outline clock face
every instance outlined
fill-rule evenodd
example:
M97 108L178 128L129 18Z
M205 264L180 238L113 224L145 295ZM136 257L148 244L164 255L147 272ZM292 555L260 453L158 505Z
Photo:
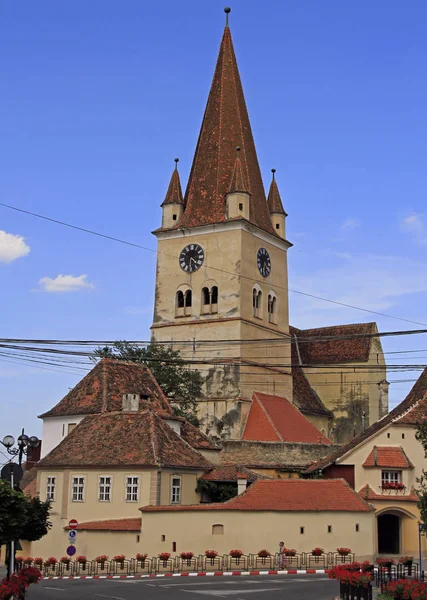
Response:
M268 251L264 248L260 248L257 253L257 264L259 271L264 278L270 275L271 269L271 262L270 257Z
M179 262L180 266L184 271L189 273L193 272L197 270L202 266L204 259L204 250L200 245L196 244L190 244L185 247L181 252L179 256Z

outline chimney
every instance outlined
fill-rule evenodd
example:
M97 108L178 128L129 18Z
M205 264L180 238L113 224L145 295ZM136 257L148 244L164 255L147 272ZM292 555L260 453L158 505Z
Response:
M242 494L247 488L247 476L244 474L238 474L237 478L238 490L238 495Z
M138 412L139 410L140 398L140 394L131 394L123 394L122 401L122 411L127 412Z

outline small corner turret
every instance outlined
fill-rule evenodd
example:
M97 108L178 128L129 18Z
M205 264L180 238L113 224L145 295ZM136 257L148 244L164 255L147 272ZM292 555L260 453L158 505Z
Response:
M236 155L234 167L230 184L226 197L226 219L243 218L249 220L249 214L250 194L247 182L243 172L242 164L239 155L241 149L238 145L236 148Z
M175 157L175 168L172 174L168 189L164 200L161 206L163 210L162 215L162 228L166 229L174 227L178 222L184 210L184 203L181 185L178 170L178 165L179 159Z
M284 239L286 239L286 217L288 216L283 207L275 176L276 169L271 169L272 175L272 179L267 201L271 220L275 233Z

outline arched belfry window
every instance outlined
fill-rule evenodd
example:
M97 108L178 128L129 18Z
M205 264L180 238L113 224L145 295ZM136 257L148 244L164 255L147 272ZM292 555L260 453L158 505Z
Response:
M268 295L268 321L271 323L277 323L277 299L276 294L272 291L270 291Z
M218 286L212 282L208 282L202 289L202 299L201 314L212 314L218 312Z
M257 318L262 318L262 291L259 285L257 283L253 288L252 296L253 304L253 316Z
M178 317L187 316L191 314L192 300L192 291L189 287L184 285L180 287L177 291L175 295L175 316Z

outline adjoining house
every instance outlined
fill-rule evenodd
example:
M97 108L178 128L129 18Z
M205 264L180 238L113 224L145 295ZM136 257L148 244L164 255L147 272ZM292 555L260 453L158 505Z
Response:
M189 551L199 554L212 547L221 554L228 553L231 548L238 548L247 553L255 553L263 547L275 553L281 540L285 540L285 545L300 552L310 552L315 546L333 552L340 546L350 547L358 560L372 559L374 551L374 508L363 499L343 479L327 480L300 480L257 480L242 494L225 503L205 504L190 506L145 506L141 508L142 522L141 549L155 554L175 548L176 552Z
M375 552L381 554L401 554L416 555L418 551L418 521L420 516L415 491L416 481L427 464L424 448L415 438L416 427L420 420L427 417L427 369L425 369L405 399L387 415L350 442L309 466L304 473L308 476L323 477L324 479L342 477L365 499L375 507ZM426 540L422 538L422 550L426 552Z

